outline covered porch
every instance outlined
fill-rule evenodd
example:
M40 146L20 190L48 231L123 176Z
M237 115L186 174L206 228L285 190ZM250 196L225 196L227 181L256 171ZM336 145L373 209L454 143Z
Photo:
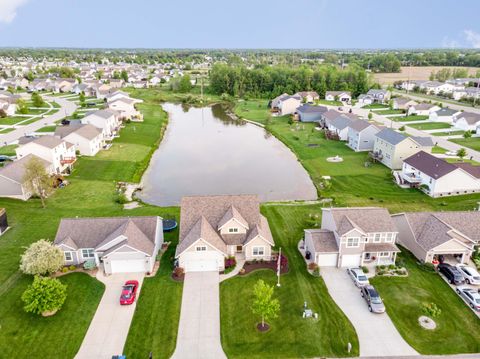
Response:
M370 266L377 266L384 265L386 266L395 264L397 255L400 251L396 245L392 243L366 243L364 251L361 258L361 265Z

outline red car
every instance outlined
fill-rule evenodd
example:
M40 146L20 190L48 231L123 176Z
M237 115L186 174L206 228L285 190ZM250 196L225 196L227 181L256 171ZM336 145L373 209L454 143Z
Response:
M120 304L123 305L128 305L133 304L136 298L139 283L135 280L129 280L124 284L121 295L120 300Z

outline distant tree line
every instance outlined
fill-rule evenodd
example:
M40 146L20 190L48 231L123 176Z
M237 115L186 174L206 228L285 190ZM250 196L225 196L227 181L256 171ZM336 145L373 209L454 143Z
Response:
M282 66L268 66L253 68L248 68L244 66L232 66L224 64L215 64L212 68L209 75L211 91L216 94L226 94L240 97L247 96L272 98L286 92L292 94L299 91L313 90L318 92L320 96L324 96L327 90L340 90L351 91L354 97L369 90L370 85L368 76L364 69L356 66L350 66L343 70L338 67L330 65L324 65L313 68L305 66L294 68Z

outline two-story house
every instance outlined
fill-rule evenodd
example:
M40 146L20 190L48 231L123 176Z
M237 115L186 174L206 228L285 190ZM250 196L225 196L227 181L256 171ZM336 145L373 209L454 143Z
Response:
M225 195L223 196L195 196L183 197L181 201L180 226L179 244L176 249L175 257L178 261L178 266L182 268L187 272L198 271L215 271L224 269L225 259L229 256L239 256L247 260L270 260L272 256L272 248L275 244L267 220L260 212L260 203L257 195Z
M374 207L365 207L361 208L323 208L321 229L308 229L304 231L304 244L306 256L312 260L320 266L341 267L356 267L366 265L385 265L394 264L399 250L395 244L398 232L396 227L387 209Z
M102 147L103 139L102 131L98 128L90 124L82 125L71 125L65 126L58 126L55 131L55 136L75 145L75 149L82 155L87 156L93 156L97 154Z
M380 130L378 127L365 120L359 119L350 123L348 130L348 134L347 145L352 149L357 152L362 151L369 151L373 150L375 141L375 136Z
M102 266L106 274L139 272L144 273L152 273L156 257L163 243L163 226L162 219L156 215L147 217L123 217L101 218L65 218L61 220L54 242L64 253L65 265L74 265L81 264L87 261L94 261L97 266Z
M75 148L73 144L60 139L57 137L49 135L45 135L37 138L21 138L19 141L20 145L16 150L17 158L20 159L31 154L35 155L51 163L54 173L61 174L70 173L76 160L76 155Z
M410 137L389 128L385 128L375 134L375 139L373 151L370 154L372 158L379 161L391 169L401 169L403 165L403 160L422 150L430 153L434 143L430 137Z
M139 111L135 107L136 101L131 98L122 97L117 99L116 99L107 103L108 108L118 112L121 119L132 119L137 117L141 117Z
M85 117L81 118L81 124L90 124L102 130L103 140L112 140L114 136L118 133L120 123L113 111L105 110L98 110L96 111L88 112Z

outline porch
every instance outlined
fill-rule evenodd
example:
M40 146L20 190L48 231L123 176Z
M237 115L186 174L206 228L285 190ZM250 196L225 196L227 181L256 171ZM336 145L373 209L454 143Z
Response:
M378 266L382 265L386 266L395 264L397 255L400 251L397 246L393 243L367 243L365 246L365 250L362 254L361 265L370 266Z

